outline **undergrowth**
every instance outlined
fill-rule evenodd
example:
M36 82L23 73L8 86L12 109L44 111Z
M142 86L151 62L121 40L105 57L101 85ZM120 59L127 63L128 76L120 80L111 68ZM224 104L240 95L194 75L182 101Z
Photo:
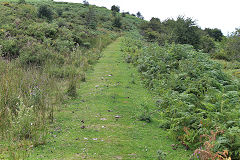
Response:
M200 147L207 151L204 147L208 139L199 140L205 135L211 136L211 134L217 132L216 127L224 131L217 135L214 141L214 147L211 148L211 153L219 153L224 151L228 151L228 156L234 159L240 159L240 125L239 121L240 113L240 99L239 98L240 84L238 79L234 79L223 71L223 67L219 63L212 61L208 55L201 52L197 52L191 45L168 44L164 46L160 46L156 44L144 42L138 34L132 35L123 40L122 51L124 52L127 62L133 63L138 69L141 74L146 87L159 97L155 105L160 109L159 113L162 117L161 127L167 130L172 138L177 139L188 149L196 149ZM208 143L213 143L212 141Z
M25 158L20 156L22 153L15 152L21 148L40 145L46 143L46 136L51 115L53 114L52 106L58 104L58 99L57 94L54 94L54 91L58 91L58 88L52 79L49 78L46 74L42 74L34 68L27 70L27 71L16 67L14 63L9 63L0 59L0 122L1 128L0 126L1 137L0 135L2 149L6 151L8 150L10 158L14 159L19 158Z

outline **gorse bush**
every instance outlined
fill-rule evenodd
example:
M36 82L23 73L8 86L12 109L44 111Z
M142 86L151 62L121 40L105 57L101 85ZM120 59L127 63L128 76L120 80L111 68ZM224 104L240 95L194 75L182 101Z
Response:
M51 21L53 17L53 12L49 7L48 5L41 5L38 10L38 17L41 18L46 18Z
M2 51L1 56L2 56L6 58L11 59L15 58L19 56L19 50L20 50L18 42L16 39L10 39L8 40L2 40L0 43L2 44L1 49L1 53Z
M229 155L234 159L239 159L240 153L239 146L240 148L239 140L240 136L236 136L236 133L240 134L240 128L239 119L240 115L239 111L240 107L239 90L240 85L239 81L231 79L231 77L222 71L222 66L210 59L209 55L201 52L197 52L191 45L182 45L178 44L166 45L161 47L156 44L148 44L139 39L139 41L135 35L135 38L126 38L123 42L124 44L122 49L125 53L126 57L130 58L132 63L135 64L144 79L145 85L155 93L159 95L159 99L156 103L160 110L164 120L164 122L161 126L168 130L171 136L179 140L188 148L195 149L203 144L204 142L200 142L200 136L210 134L210 131L219 128L225 131L218 136L215 143L217 143L214 149L214 154L218 151L229 150Z

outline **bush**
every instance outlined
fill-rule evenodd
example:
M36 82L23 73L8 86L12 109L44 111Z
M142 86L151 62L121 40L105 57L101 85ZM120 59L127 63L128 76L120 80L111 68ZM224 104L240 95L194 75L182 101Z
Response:
M223 37L223 34L221 30L216 28L214 29L206 28L205 30L208 34L210 37L214 38L215 41L221 41Z
M213 52L215 48L215 44L213 39L211 37L207 36L202 36L200 40L199 49L203 49L201 50L205 53L208 53Z
M118 16L114 18L113 22L113 26L119 28L121 28L122 24L121 19L122 18Z
M92 7L90 7L88 12L86 16L86 24L88 27L88 28L92 29L96 29L97 25L97 19L95 11Z
M57 36L58 29L56 28L58 28L57 24L53 23L51 24L44 22L42 23L33 23L30 25L29 26L27 31L26 32L28 35L33 37L39 40L43 41L48 38L55 39Z
M57 9L57 13L59 17L61 17L63 13L63 10L61 9Z
M2 56L9 59L17 58L19 56L19 52L20 48L17 40L15 39L10 39L8 40L4 40L0 41L2 55L0 56Z
M240 37L238 35L234 35L234 36L229 37L226 43L224 50L225 51L227 55L229 60L236 60L240 61Z
M50 54L48 50L42 45L38 44L32 44L31 46L27 46L23 47L20 51L20 55L19 60L22 66L43 66L50 56Z
M240 39L239 35L240 31L238 29L228 37L223 39L221 42L218 42L217 48L215 53L211 55L214 57L213 58L226 60L229 61L233 61L235 60L240 61Z
M53 13L51 9L50 9L48 5L41 5L38 10L38 17L41 18L46 18L50 21L51 21L53 17Z
M25 0L19 0L18 3L19 4L25 4L26 3Z
M120 15L122 15L122 17L126 17L126 13L124 12Z

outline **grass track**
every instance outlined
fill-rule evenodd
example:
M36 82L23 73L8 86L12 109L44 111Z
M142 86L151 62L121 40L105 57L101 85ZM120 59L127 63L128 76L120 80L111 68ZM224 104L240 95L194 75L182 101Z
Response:
M49 141L46 145L40 146L34 149L30 159L94 159L98 160L115 159L157 159L157 150L162 150L167 153L167 160L175 160L188 159L190 152L186 151L181 147L174 151L170 145L175 142L167 138L167 133L159 128L158 114L153 114L153 123L148 123L142 122L137 120L137 115L143 111L141 103L150 107L150 111L154 111L154 98L140 83L140 78L137 71L132 67L124 62L120 49L121 37L119 39L107 47L103 52L103 56L96 65L94 71L90 71L87 76L87 81L81 84L79 91L79 99L71 101L61 109L61 111L55 113L56 121L54 125L51 137L49 137ZM118 115L122 117L117 120L114 117Z

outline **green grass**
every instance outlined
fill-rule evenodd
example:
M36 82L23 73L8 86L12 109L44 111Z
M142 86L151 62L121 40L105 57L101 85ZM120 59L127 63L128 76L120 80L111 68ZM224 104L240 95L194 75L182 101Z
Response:
M46 2L53 2L50 0L25 0L26 3L31 2L41 2L39 3ZM0 0L0 2L19 2L19 0Z
M132 67L124 62L122 55L121 57L120 46L121 38L104 49L103 56L93 70L87 74L87 81L81 84L78 91L79 97L75 100L71 100L59 111L55 112L55 122L52 128L51 135L47 144L34 148L32 154L29 159L116 159L157 159L157 150L161 150L167 153L167 159L175 160L188 159L190 152L181 147L176 150L172 149L171 144L177 143L166 137L169 135L159 127L158 114L152 113L153 122L149 123L138 121L138 115L143 112L142 105L148 106L151 112L155 109L154 98L140 83L140 79L137 71ZM122 116L117 121L115 116ZM82 129L83 124L86 128ZM81 122L83 119L84 123Z

